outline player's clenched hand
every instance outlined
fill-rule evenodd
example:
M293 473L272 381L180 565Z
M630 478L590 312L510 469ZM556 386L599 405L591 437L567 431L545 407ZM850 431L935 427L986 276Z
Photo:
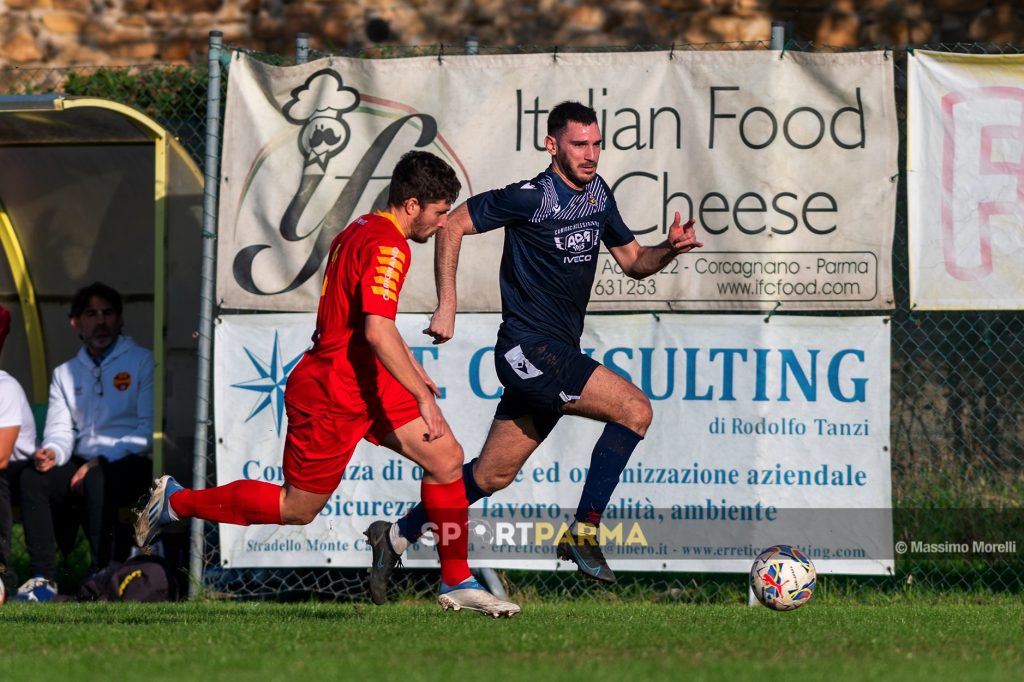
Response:
M455 316L455 309L442 308L440 305L432 314L430 326L422 332L432 338L434 346L450 340L454 336Z
M694 219L691 218L686 224L680 224L681 217L679 211L675 212L674 220L668 231L668 241L673 250L677 253L684 253L699 247L703 247L703 243L697 241L694 226Z
M442 413L433 396L432 395L425 398L418 400L419 411L426 424L428 430L423 439L428 442L435 440L445 435L448 429L447 423Z

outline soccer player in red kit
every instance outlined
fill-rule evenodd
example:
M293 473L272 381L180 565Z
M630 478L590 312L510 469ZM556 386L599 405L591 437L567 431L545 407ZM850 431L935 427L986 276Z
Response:
M283 459L284 486L249 479L203 490L187 490L168 475L157 479L149 500L136 519L136 539L140 547L150 543L164 525L180 518L194 517L216 522L236 524L308 524L316 518L338 486L357 443L363 438L398 452L423 468L421 494L430 521L436 525L442 578L440 603L446 608L477 610L495 617L515 615L520 607L492 596L472 577L468 565L467 501L462 476L463 452L435 401L440 392L409 349L395 326L399 295L412 261L407 239L423 243L445 226L448 211L462 188L454 172L445 162L428 152L415 151L405 154L395 167L390 186L387 211L360 216L332 241L322 287L313 343L289 377L285 395L288 423Z

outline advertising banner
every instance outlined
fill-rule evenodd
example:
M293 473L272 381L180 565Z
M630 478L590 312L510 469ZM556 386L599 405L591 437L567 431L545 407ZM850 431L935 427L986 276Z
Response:
M918 51L909 56L908 131L908 218L911 306L923 310L981 310L1020 309L1024 304L1024 267L1020 267L1024 246L1024 81L1024 55L971 55Z
M898 136L894 101L892 60L881 52L830 54L723 51L498 55L365 60L334 57L292 67L267 66L237 52L231 60L225 123L218 236L218 298L227 309L315 311L325 255L333 237L361 214L385 207L390 173L401 154L416 147L440 155L454 167L464 188L458 202L473 194L534 178L551 162L544 146L547 112L560 101L574 98L595 108L605 141L598 170L612 189L624 218L641 244L661 244L676 212L693 219L705 248L675 260L658 273L638 281L625 276L610 255L596 246L587 256L598 260L591 310L811 310L892 309L891 259L896 191ZM460 310L481 312L501 310L496 279L503 239L498 231L465 239L459 272ZM401 299L403 312L433 311L432 243L413 247L415 267Z
M623 474L599 529L612 570L746 571L761 549L781 542L801 547L823 572L880 574L893 567L889 447L890 327L882 317L831 318L723 315L591 315L582 350L638 385L653 402L654 421ZM306 348L315 322L312 314L223 316L216 328L215 399L218 484L246 478L282 484L281 456L286 425L283 397L287 376ZM393 452L364 443L358 447L346 475L319 518L306 527L220 526L221 555L226 566L368 566L370 553L361 532L375 519L397 519L418 501L422 471ZM575 417L564 417L509 487L471 507L471 562L478 566L556 570L555 542L575 511L594 445L604 425ZM402 313L398 327L445 396L439 403L469 459L479 453L501 392L492 362L498 315L461 314L456 339L437 347L421 334L429 316ZM436 566L430 534L407 554L406 566Z

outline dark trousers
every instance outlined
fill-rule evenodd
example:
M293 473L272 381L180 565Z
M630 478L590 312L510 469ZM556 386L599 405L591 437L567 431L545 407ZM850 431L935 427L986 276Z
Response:
M66 464L41 473L29 466L21 472L19 481L23 522L32 575L40 575L52 580L56 577L56 545L60 543L62 552L68 551L55 529L69 526L75 530L80 521L90 546L91 572L101 570L115 558L123 560L129 552L129 540L115 544L118 508L134 504L148 489L152 471L152 461L146 456L131 455L113 462L104 462L90 469L79 490L71 490L71 480L86 460L76 455Z
M19 496L19 478L24 468L32 466L30 461L21 460L8 462L7 468L0 470L0 566L5 567L9 566L11 555L11 540L13 524L13 513L12 506Z

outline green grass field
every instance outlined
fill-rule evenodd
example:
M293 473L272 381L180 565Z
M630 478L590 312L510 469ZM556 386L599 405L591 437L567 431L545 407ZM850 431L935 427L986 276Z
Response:
M1020 680L1024 666L1024 604L1017 598L987 600L985 604L907 601L868 606L827 600L788 614L741 606L604 602L599 600L526 602L521 616L497 622L477 614L444 612L427 599L377 607L366 604L311 603L291 604L194 602L159 605L125 604L7 604L0 608L0 662L3 680L284 680L291 682L376 679L422 680L491 679L621 681L631 679L740 680L794 679L861 680Z

